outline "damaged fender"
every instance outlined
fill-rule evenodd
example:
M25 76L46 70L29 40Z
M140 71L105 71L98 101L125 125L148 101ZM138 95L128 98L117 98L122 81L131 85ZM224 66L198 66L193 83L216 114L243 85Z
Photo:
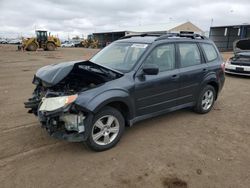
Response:
M79 95L75 103L76 104L91 112L96 113L103 107L108 104L114 102L120 102L124 104L128 107L129 111L128 113L129 117L132 117L135 112L130 110L135 108L129 108L132 107L134 103L133 102L129 96L129 94L127 91L120 89L116 88L118 89L113 89L107 90L95 96L91 96L86 95L87 92L82 93L84 94Z

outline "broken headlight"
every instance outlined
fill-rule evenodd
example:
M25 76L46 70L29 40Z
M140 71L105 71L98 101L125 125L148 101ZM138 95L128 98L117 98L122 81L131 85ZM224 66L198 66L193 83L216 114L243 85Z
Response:
M76 99L78 95L72 95L68 96L62 96L58 97L44 98L42 99L42 103L39 109L39 111L53 111L59 109L63 107L65 107L70 104L74 102Z

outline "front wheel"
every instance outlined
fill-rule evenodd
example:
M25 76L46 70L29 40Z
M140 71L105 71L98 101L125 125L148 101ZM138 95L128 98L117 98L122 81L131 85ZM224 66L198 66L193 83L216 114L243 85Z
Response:
M32 43L28 45L27 50L30 51L36 51L38 47L36 44L37 43L32 42Z
M87 146L91 149L95 151L102 151L107 150L115 146L119 141L124 131L125 126L124 119L122 115L119 111L114 108L110 107L104 107L100 112L95 115L94 120L91 126L91 131L88 138L85 142Z
M197 113L204 114L209 112L212 108L213 107L216 95L216 92L213 86L209 85L207 85L207 86L203 88L197 101L196 105L194 109Z

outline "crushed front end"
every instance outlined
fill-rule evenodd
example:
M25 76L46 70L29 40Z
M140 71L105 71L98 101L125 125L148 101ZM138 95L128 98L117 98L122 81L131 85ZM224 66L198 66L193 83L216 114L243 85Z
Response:
M68 62L46 66L39 69L34 76L33 83L36 87L31 98L25 103L25 108L29 108L29 113L32 113L36 115L44 128L54 137L74 142L78 142L86 140L90 131L88 127L92 122L93 113L84 107L76 104L78 95L84 96L86 91L96 88L108 81L121 77L121 74L113 71L101 66L88 61L75 61L73 62ZM89 99L81 99L86 101Z
M47 98L43 98L40 106L38 112L38 118L42 125L42 127L46 129L50 135L56 138L66 140L72 142L80 142L86 139L85 128L87 121L86 115L79 111L73 103L77 96L78 95L72 95L70 96L55 97Z
M31 99L26 103L26 107L32 107L30 112L34 112L37 116L43 128L45 128L50 135L58 139L66 140L72 142L80 142L86 140L87 136L86 132L87 126L91 121L91 113L84 113L82 109L76 105L74 103L78 95L60 96L55 96L55 93L54 96L48 95L44 97L40 101L35 98Z

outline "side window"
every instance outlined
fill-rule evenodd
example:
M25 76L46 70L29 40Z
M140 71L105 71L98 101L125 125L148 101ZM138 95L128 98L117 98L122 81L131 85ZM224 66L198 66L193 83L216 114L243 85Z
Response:
M205 43L201 44L201 45L205 53L206 57L209 63L210 62L211 62L217 59L218 57L217 53L213 45L209 44L206 44Z
M167 44L159 46L158 46L154 49L153 50L147 58L145 62L145 64L154 64L158 65L160 73L162 71L164 71L171 70L175 68L175 48L174 44Z
M198 44L190 43L181 43L179 44L180 58L180 66L183 67L193 66L194 65L201 64L201 57L199 49L197 45Z

